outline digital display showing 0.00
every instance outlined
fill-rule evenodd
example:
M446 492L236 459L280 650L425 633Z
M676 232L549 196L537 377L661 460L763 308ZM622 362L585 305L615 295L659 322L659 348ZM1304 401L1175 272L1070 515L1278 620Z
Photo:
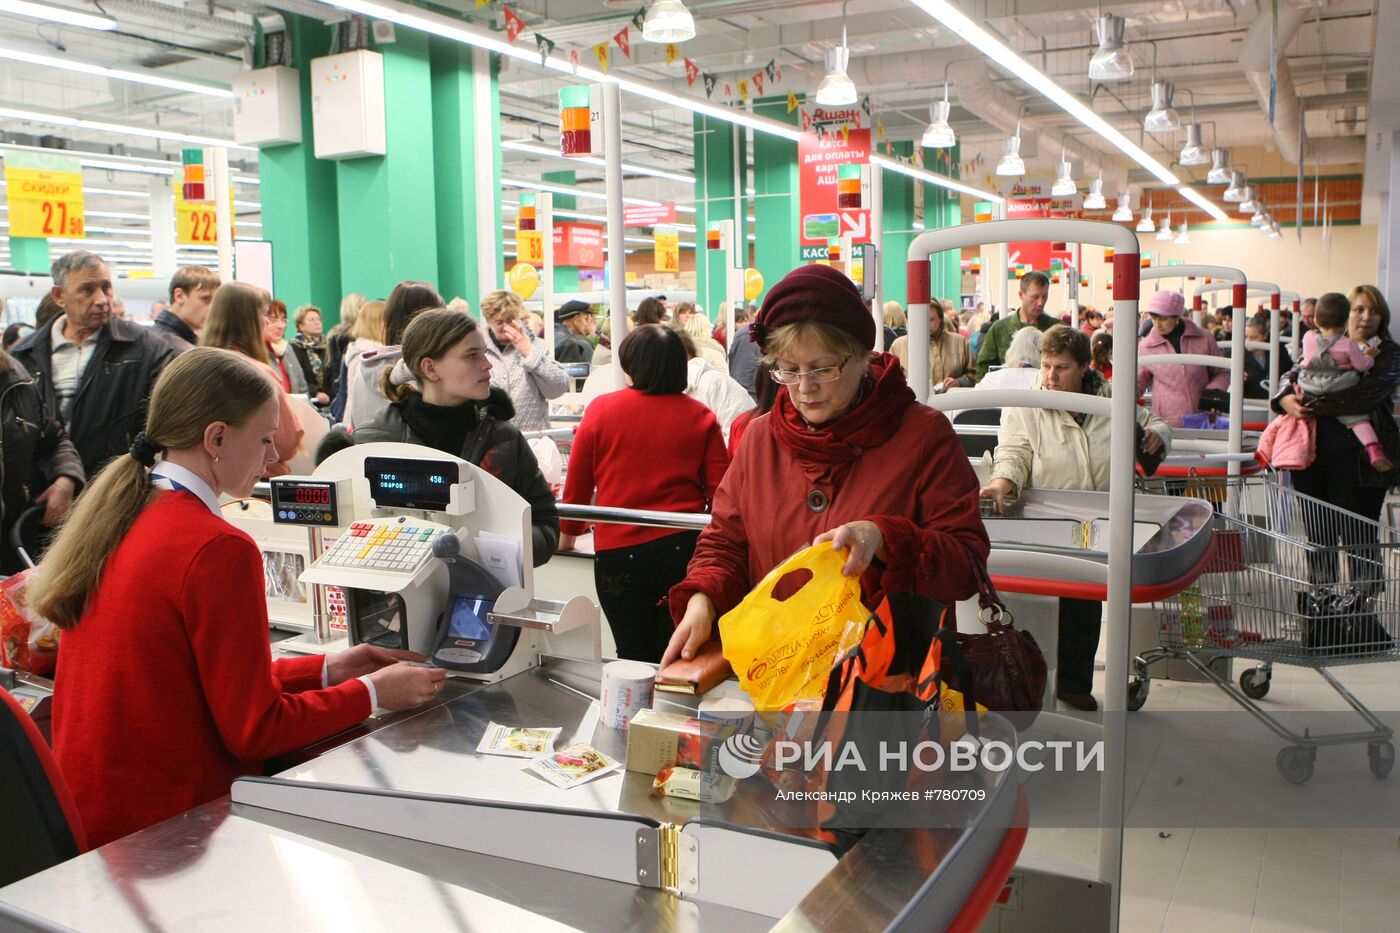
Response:
M337 527L338 513L335 480L314 480L295 477L276 477L271 480L273 513L274 521L279 523L332 528Z
M331 493L329 487L298 486L295 491L295 500L297 504L324 505L330 505Z

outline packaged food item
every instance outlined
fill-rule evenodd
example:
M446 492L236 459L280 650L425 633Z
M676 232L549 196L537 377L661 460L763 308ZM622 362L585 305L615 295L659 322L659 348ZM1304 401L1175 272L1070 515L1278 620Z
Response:
M628 731L627 770L654 775L667 766L677 766L702 771L718 771L718 754L724 742L734 731L733 726L724 723L708 722L676 714L643 709L633 716Z
M0 663L7 667L43 676L51 676L55 670L60 630L49 622L35 615L28 606L26 591L35 569L29 568L0 581Z
M638 661L620 660L603 665L600 704L602 725L614 729L625 729L633 715L640 710L650 708L653 702L656 671L652 666Z
M518 757L538 757L549 753L561 729L557 727L548 727L528 728L507 726L490 722L477 748L477 753Z
M568 789L620 768L620 763L590 745L583 743L574 743L547 756L538 758L531 762L526 769L537 774L555 786Z
M732 797L736 787L736 780L726 775L676 767L667 767L658 772L653 783L652 796L666 796L706 803L723 803Z

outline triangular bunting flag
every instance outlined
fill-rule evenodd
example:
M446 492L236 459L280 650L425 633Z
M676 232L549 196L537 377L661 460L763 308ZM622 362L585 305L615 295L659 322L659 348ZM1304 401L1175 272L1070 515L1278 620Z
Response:
M632 25L641 33L644 29L645 14L646 12L645 7L641 7L635 12L631 18Z
M577 49L570 49L568 55L571 64L576 70L580 64L580 56Z
M523 21L515 11L509 7L504 7L503 9L507 36L510 43L514 43L523 30L525 25Z
M622 27L624 28L613 36L613 40L619 47L623 51L625 56L630 59L630 38L629 27Z
M885 138L885 129L882 120L876 119L876 126L877 140L881 140Z
M770 59L764 69L767 79L772 83L776 78L777 69L775 60Z
M609 61L609 50L607 42L596 44L592 49L598 60L601 70L606 73Z
M669 65L673 63L679 55L678 47L673 43L671 44L667 44L665 50L665 56L666 64Z
M688 86L693 86L695 80L700 74L700 70L694 62L687 58L684 61L684 65L686 76Z
M843 143L848 143L851 130L851 127L849 123L843 123L840 130L842 135Z
M480 9L490 4L493 0L476 0L475 7L476 5L476 9Z
M555 47L555 43L551 40L539 33L534 34L540 56L541 64L543 68Z
M790 90L787 99L787 112L790 113L794 111L799 105L796 95Z
M724 84L723 96L727 98L733 97L734 93L732 85L728 83Z
M802 125L804 131L810 131L813 119L812 116L809 112L803 111L801 115Z
M763 84L764 80L764 75L762 71L755 73L752 78L751 81L758 95L762 95L764 90Z
M741 100L747 101L749 94L749 86L747 81L742 79L738 81L738 89Z
M862 110L867 116L871 115L871 101L869 95L867 95L862 98L860 105Z
M712 97L714 91L718 80L717 76L709 73L703 73L703 79L707 98Z

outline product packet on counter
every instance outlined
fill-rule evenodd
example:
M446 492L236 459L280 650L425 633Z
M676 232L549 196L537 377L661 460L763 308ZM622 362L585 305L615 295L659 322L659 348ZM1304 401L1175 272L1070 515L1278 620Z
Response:
M477 746L477 752L483 754L533 758L547 754L552 750L554 742L561 731L560 727L544 728L527 728L507 726L489 722L482 739Z
M727 775L697 771L689 768L667 767L658 772L653 783L652 797L666 796L706 803L723 803L733 796L736 786L735 780Z
M724 742L734 731L732 724L705 721L682 715L643 709L634 715L629 725L627 759L626 766L628 770L654 775L667 766L678 766L700 771L718 771L718 754Z
M590 745L583 743L574 743L545 757L537 758L525 769L535 773L557 787L568 789L620 768L620 762L611 758Z

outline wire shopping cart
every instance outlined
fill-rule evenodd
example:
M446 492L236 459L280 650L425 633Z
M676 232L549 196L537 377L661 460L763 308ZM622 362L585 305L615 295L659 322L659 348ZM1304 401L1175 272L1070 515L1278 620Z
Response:
M1230 696L1287 743L1276 758L1279 771L1289 781L1302 784L1312 777L1318 747L1354 743L1367 744L1371 772L1384 779L1395 763L1393 732L1329 671L1329 667L1400 660L1400 531L1297 492L1273 473L1253 476L1193 476L1141 482L1147 491L1204 498L1214 504L1213 554L1197 582L1173 598L1153 605L1159 645L1134 658L1134 681L1129 685L1128 705L1133 711L1145 705L1150 687L1149 666L1169 658L1183 661ZM1275 663L1313 668L1367 723L1369 730L1324 735L1296 734L1258 704L1269 692ZM1210 661L1222 656L1259 661L1241 674L1236 687L1212 669Z

